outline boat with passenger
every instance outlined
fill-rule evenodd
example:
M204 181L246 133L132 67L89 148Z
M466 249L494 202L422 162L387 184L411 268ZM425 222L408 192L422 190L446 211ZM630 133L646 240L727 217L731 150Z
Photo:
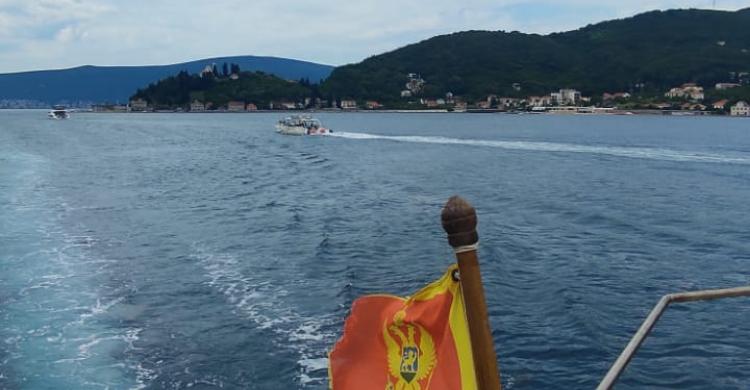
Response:
M55 107L55 108L49 111L48 114L48 118L57 120L68 119L70 118L70 111L67 110L61 107Z
M319 120L308 116L294 115L278 121L276 125L276 131L281 134L290 135L327 135L333 133L330 129L323 127Z

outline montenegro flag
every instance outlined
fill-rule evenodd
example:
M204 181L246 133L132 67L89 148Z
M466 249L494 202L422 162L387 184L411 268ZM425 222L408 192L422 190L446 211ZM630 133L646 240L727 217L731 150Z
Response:
M343 335L329 355L329 374L330 388L334 390L476 390L476 382L468 327L460 284L453 277L458 268L455 264L438 280L428 285L409 298L384 295L371 295L360 298L354 302L351 314L345 323Z

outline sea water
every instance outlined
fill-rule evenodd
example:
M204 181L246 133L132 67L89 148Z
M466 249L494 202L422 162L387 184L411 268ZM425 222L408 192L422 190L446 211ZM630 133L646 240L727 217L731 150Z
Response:
M750 121L740 119L643 116L596 116L346 113L317 115L335 134L331 137L294 137L275 134L272 126L283 114L76 114L68 121L50 121L42 111L0 111L0 389L176 389L180 388L327 389L327 352L339 336L352 301L363 294L384 292L406 296L440 275L454 259L439 222L440 208L451 194L464 195L479 212L480 254L491 323L506 389L593 389L658 299L669 292L750 285ZM750 299L741 299L676 305L663 317L624 375L618 388L746 389L750 380Z

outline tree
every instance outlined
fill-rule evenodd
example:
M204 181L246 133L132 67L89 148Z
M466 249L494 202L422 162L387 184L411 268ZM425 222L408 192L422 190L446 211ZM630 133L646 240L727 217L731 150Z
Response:
M229 73L228 68L228 66L226 62L224 62L222 68L222 73L224 77L228 77Z

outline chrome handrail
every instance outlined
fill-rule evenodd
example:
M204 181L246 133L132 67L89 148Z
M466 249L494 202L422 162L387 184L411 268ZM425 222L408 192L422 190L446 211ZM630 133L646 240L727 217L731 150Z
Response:
M612 388L645 339L650 333L658 320L671 303L713 300L733 297L750 296L750 286L725 289L708 290L670 294L663 296L650 313L598 386L596 390L608 390Z

